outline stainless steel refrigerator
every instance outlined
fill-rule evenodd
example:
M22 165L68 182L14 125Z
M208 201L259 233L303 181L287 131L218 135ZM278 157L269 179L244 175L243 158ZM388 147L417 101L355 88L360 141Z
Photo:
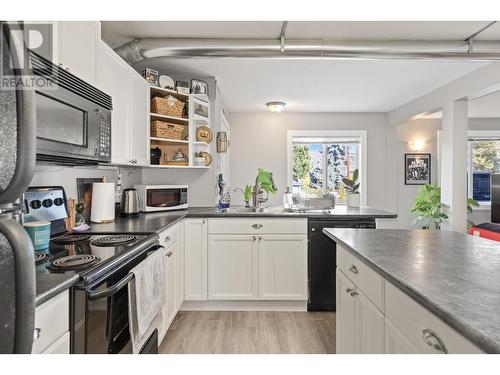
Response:
M27 52L23 40L23 25L19 23L1 23L1 76L2 87L0 87L0 353L30 353L32 349L35 306L35 271L33 246L29 237L19 222L20 212L20 198L30 183L36 163L36 127L34 101L34 91L23 87L9 87L5 84L16 84L18 78L30 75L29 66L21 67ZM4 79L10 77L10 82Z

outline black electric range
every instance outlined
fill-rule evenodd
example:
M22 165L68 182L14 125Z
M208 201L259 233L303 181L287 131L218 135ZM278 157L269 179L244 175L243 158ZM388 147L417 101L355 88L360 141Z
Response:
M157 236L149 233L101 233L97 234L89 233L71 234L68 233L52 238L48 249L35 252L35 257L37 272L59 273L74 272L80 275L80 284L88 284L104 275L132 257L137 253L149 247L157 242Z

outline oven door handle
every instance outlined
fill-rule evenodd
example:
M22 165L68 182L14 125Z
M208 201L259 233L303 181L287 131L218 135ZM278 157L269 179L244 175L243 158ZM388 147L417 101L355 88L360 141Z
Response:
M115 294L124 287L131 281L135 278L133 273L130 273L122 279L117 283L112 286L102 290L90 292L86 295L89 301L93 301L104 298L109 297ZM148 254L160 249L164 249L164 247L160 245L156 245L147 251Z

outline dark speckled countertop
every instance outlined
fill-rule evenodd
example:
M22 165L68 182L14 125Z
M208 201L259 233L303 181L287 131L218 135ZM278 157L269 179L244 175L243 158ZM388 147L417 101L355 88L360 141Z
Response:
M282 207L269 208L264 213L255 213L238 206L234 206L226 213L218 213L215 207L196 207L185 210L167 211L152 213L140 213L136 218L125 218L117 215L114 222L102 224L92 223L90 229L86 232L99 233L152 233L160 231L176 223L185 218L233 217L234 218L257 217L275 218L284 217L310 218L355 219L393 218L397 215L388 212L368 207L350 208L340 205L330 212L320 211L316 212L298 213L285 212ZM37 274L37 305L42 303L75 284L79 278L75 275L71 277L57 274Z
M500 353L500 243L456 232L424 230L368 229L323 229L326 234L349 250L378 273L450 325L480 348L489 353Z
M58 294L71 287L79 280L79 275L72 273L57 274L43 273L36 273L36 292L35 305L38 306L42 304Z
M287 218L295 218L348 219L361 219L394 218L398 215L389 212L369 207L350 208L345 206L339 206L330 211L305 212L305 213L286 212L282 207L273 207L261 213L255 213L245 209L242 206L230 207L229 212L218 213L216 208L212 207L196 207L183 210L157 212L153 213L140 213L136 218L124 218L117 215L114 222L103 224L91 224L90 232L143 232L143 233L159 231L185 218L249 218L253 217L272 218L286 217Z

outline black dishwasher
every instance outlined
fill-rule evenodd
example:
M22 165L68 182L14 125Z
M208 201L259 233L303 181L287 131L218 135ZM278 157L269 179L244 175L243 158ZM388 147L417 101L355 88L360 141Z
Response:
M308 311L336 311L336 243L323 233L323 228L375 228L375 219L340 219L308 218L308 290L309 294L308 303Z

